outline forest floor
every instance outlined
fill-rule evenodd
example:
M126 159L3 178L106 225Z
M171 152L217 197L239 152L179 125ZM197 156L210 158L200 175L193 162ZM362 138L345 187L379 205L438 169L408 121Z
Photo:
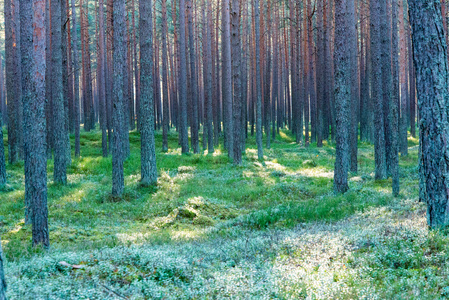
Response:
M297 146L289 132L281 131L270 149L264 149L264 164L258 161L254 138L249 137L242 167L233 166L221 147L212 154L181 155L175 132L170 135L170 151L163 154L161 133L156 134L157 160L159 175L157 188L144 188L139 185L140 171L140 153L139 134L134 131L130 133L131 154L125 163L125 193L122 199L111 198L111 157L101 157L101 132L95 131L81 135L81 158L73 160L68 172L68 184L64 186L52 184L53 161L48 162L48 190L49 224L51 248L47 251L31 248L31 227L24 224L24 185L23 164L7 165L8 183L0 193L0 235L6 261L7 293L10 299L209 299L214 298L253 299L360 299L449 298L449 239L446 232L427 230L424 205L418 202L418 140L409 137L409 156L400 158L401 195L396 199L391 196L391 180L374 181L373 145L359 143L359 173L350 177L350 192L336 197L333 190L334 145L325 144L323 148Z

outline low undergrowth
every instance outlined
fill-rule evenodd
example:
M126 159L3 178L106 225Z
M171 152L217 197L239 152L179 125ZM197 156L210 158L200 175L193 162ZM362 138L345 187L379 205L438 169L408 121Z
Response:
M139 184L140 170L139 136L137 132L130 132L131 154L125 163L125 192L122 198L111 198L111 157L101 157L100 132L94 131L82 134L81 158L73 159L68 171L68 184L64 186L52 184L52 160L48 165L49 224L51 248L46 252L31 247L31 228L24 224L23 211L24 188L23 163L7 166L8 183L0 192L0 232L5 255L9 297L13 299L119 299L264 298L268 299L335 298L353 299L358 298L427 298L449 297L447 236L445 232L429 232L425 224L424 207L418 201L417 155L417 139L409 138L409 155L400 158L401 194L396 199L391 196L391 180L374 181L374 161L372 144L360 143L358 173L350 176L350 191L343 195L333 195L334 145L326 143L323 148L297 146L288 131L282 131L270 148L264 150L264 162L258 161L254 138L249 138L242 166L233 166L222 148L218 147L214 153L181 155L175 133L169 135L169 152L163 153L161 133L156 134L157 159L159 175L157 187L144 187Z

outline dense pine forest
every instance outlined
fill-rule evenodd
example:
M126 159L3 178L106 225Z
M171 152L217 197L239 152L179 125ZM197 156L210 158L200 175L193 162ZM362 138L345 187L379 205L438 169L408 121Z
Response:
M0 0L0 121L3 144L0 150L0 300L13 299L435 299L449 298L449 2L445 0L19 0Z

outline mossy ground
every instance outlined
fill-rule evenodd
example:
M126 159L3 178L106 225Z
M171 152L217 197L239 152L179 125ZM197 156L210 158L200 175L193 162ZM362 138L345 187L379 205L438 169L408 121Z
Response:
M417 149L418 140L409 137L409 155L400 159L401 195L395 200L391 195L391 180L374 181L373 145L359 143L359 173L350 175L350 192L337 196L333 193L334 144L325 143L323 148L298 146L289 132L283 130L271 144L271 149L264 149L264 162L258 161L254 138L249 136L242 166L234 167L221 146L213 153L181 155L175 132L169 135L169 152L163 153L161 132L156 133L157 160L159 176L156 187L143 187L139 184L140 172L140 154L139 133L130 132L131 154L125 163L125 193L121 199L111 198L111 157L101 157L101 132L81 133L81 157L73 160L68 170L68 184L64 186L52 184L52 160L48 164L48 200L51 249L47 252L31 248L31 227L23 224L24 186L23 163L7 166L8 183L0 193L0 233L7 262L6 272L16 291L9 289L11 296L28 297L17 291L29 289L43 278L57 282L65 278L68 283L59 283L67 288L67 294L54 294L47 290L43 293L50 298L71 298L70 285L80 284L89 297L97 297L87 292L95 285L104 285L101 296L113 298L122 293L130 293L131 287L140 286L135 299L157 298L158 293L192 292L193 298L233 295L239 297L264 295L268 298L334 297L355 298L365 294L367 281L372 287L368 292L381 296L394 295L390 281L396 276L408 276L409 287L401 295L426 291L425 285L413 285L410 280L443 276L448 268L444 232L428 232L423 221L424 206L418 202ZM321 273L322 263L303 268L303 279L287 280L281 284L270 282L265 290L249 279L245 290L219 291L209 281L221 285L213 272L238 273L244 277L250 275L244 267L256 262L271 267L288 268L290 263L297 265L297 260L306 261L316 257L307 240L290 244L284 239L298 237L299 231L310 237L309 242L324 248L330 238L336 239L338 245L352 245L353 249L336 255L325 269L334 272L335 282L344 283L344 290L323 292L308 283ZM186 249L203 249L205 257L199 258L208 262L201 274L205 280L203 290L191 268L162 260L168 265L163 268L143 266L140 262L129 263L126 259L126 250L145 257L147 250L163 251L168 247L180 256L169 255L169 259L184 259ZM236 243L238 250L223 264L212 248L225 242ZM74 264L85 264L85 271L60 269L55 261L62 257ZM438 298L447 293L444 279L437 282L431 293ZM43 265L34 274L31 267L28 276L16 271L37 262ZM393 228L387 239L372 235L388 224ZM398 227L404 220L404 215L412 219L406 229ZM410 240L397 238L405 233L421 237ZM334 232L346 223L348 234ZM104 251L113 251L102 258L93 258ZM273 245L273 238L283 238L277 247ZM152 285L164 280L163 290ZM367 235L350 234L351 230L359 230ZM193 280L198 287L197 294L193 293ZM405 253L410 253L408 261L403 261ZM433 259L419 259L423 255Z

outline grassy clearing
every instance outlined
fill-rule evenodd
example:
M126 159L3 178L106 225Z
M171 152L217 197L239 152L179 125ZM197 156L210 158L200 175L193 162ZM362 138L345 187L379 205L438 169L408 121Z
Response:
M374 162L372 145L359 143L359 173L350 178L350 192L342 196L332 194L333 165L335 156L333 144L319 149L312 145L307 149L294 144L292 135L283 131L269 150L265 150L265 164L258 161L253 137L248 140L243 166L234 168L220 146L213 154L181 155L175 133L169 136L170 151L163 154L161 134L156 135L157 158L159 177L157 188L144 188L139 185L140 171L139 134L130 132L131 155L125 163L125 194L120 201L111 198L111 158L101 158L101 134L96 131L81 135L81 158L74 159L68 171L68 185L52 185L52 160L48 164L49 199L50 251L45 253L31 248L31 227L24 225L23 214L24 187L23 164L7 166L8 184L0 193L0 232L7 262L6 267L10 298L78 299L83 298L96 299L128 297L133 299L234 297L241 298L399 298L429 295L433 298L449 296L447 277L446 235L442 232L428 232L425 226L423 206L417 202L418 188L416 139L409 138L410 155L400 159L402 192L398 200L391 197L391 180L377 181L373 179ZM83 269L73 269L59 265L59 261L82 265ZM425 284L426 279L433 278L431 283Z

